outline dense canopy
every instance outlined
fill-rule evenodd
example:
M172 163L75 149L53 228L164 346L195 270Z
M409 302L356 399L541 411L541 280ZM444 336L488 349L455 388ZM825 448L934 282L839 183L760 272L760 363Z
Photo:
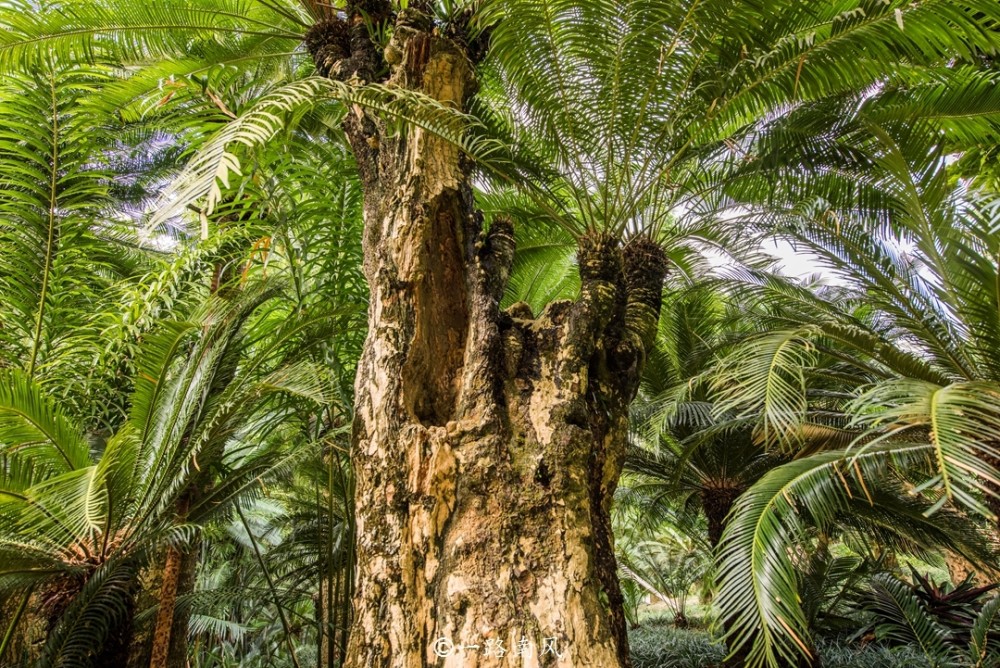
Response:
M999 542L1000 476L1000 3L980 0L0 0L0 666L64 666L404 668L428 666L625 668L651 666L1000 666Z

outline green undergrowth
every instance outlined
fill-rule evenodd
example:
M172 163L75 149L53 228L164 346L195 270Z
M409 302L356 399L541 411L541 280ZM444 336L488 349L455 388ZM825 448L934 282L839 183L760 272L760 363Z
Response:
M706 631L698 630L679 630L667 625L650 623L630 631L630 647L634 668L709 668L720 665L725 655L725 648L719 643L714 641Z
M641 627L630 630L630 646L634 668L719 668L725 656L725 649L721 642L704 629L678 629L673 627L667 618L658 616L644 621ZM931 664L913 649L893 649L873 644L862 646L844 641L819 640L817 644L823 668L930 668Z

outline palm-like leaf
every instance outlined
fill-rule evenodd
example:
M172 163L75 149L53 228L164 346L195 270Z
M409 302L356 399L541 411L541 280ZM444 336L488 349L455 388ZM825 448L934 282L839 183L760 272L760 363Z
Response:
M94 229L105 201L106 185L97 152L102 144L79 107L91 88L104 79L99 72L82 68L58 67L48 60L32 73L5 77L0 112L4 130L0 135L0 245L0 288L4 294L0 348L10 360L20 356L29 376L35 375L41 366L57 364L61 355L78 360L79 352L66 343L67 334L76 330L75 345L80 345L89 325L79 304L95 296L105 283L93 258L105 255L97 250L103 243Z
M863 518L867 507L881 512L860 523L869 533L874 527L884 539L896 534L917 547L951 543L977 560L985 557L974 536L964 532L958 516L947 522L927 521L925 514L936 506L934 499L921 499L915 508L907 508L911 503L901 501L909 494L900 486L897 472L930 465L931 449L928 445L882 444L851 457L842 451L830 451L793 461L769 472L738 500L724 534L718 561L721 583L719 602L723 619L728 619L735 649L746 643L749 665L758 666L797 662L799 656L811 653L808 631L800 602L797 577L786 546L801 540L807 527L829 528L841 517ZM899 521L904 512L909 518Z
M20 458L32 462L39 475L43 472L60 473L81 469L90 464L89 447L82 433L58 408L52 398L48 396L22 371L0 371L0 452L8 457Z
M4 430L6 486L0 493L0 549L4 554L0 585L6 591L20 591L35 584L64 589L71 602L45 649L46 660L76 661L93 653L124 613L122 606L134 605L134 571L157 554L161 545L190 541L193 527L178 526L174 510L181 494L209 468L223 480L188 513L191 521L204 522L253 489L262 476L273 475L292 460L282 447L294 434L295 405L276 399L281 395L294 402L326 401L330 394L319 370L301 358L289 366L284 355L296 349L289 342L304 332L298 322L278 319L248 339L245 329L249 320L266 318L266 304L274 301L277 285L251 285L226 300L216 298L191 317L193 322L170 325L149 339L145 359L137 363L143 374L135 389L131 420L110 438L94 464L85 443L35 385L21 375L9 375L23 385L22 392L8 396L13 415L31 426ZM88 460L53 470L41 479L34 468L54 458L56 437L78 448L70 453ZM41 438L37 425L56 425L47 441ZM100 630L86 642L86 628ZM23 474L21 461L30 461L33 466Z
M896 437L912 428L927 434L934 453L936 475L923 486L940 486L947 498L987 515L992 514L980 499L994 493L1000 484L1000 475L991 462L998 452L995 443L1000 442L1000 390L995 383L982 381L951 384L943 387L924 382L903 379L881 383L855 400L852 410L859 424L886 430L886 437Z
M973 124L950 120L946 90L953 79L976 95L977 115L990 122L989 88L967 69L947 66L995 52L996 3L988 0L800 3L623 1L501 0L486 3L479 20L495 29L474 118L395 89L351 86L307 77L296 52L305 24L331 13L308 1L305 10L273 0L173 0L143 5L111 0L86 0L49 9L13 1L0 6L0 21L10 29L0 40L0 68L35 66L50 54L60 63L94 62L141 68L117 92L130 113L152 106L176 115L195 156L172 192L178 207L196 206L204 222L216 203L248 211L256 199L243 200L261 175L242 174L280 131L298 127L299 114L330 98L371 108L454 141L498 180L517 189L543 217L573 236L595 231L623 234L646 232L665 242L718 242L714 224L746 205L755 221L785 221L811 215L828 224L840 213L876 212L909 228L933 264L942 219L925 215L946 200L947 178L910 186L911 165L891 148L907 139L871 123L881 113L905 122L919 116L955 144L966 144ZM141 526L169 524L167 511L201 465L234 474L223 494L240 493L263 459L245 427L249 420L266 438L295 428L269 428L295 411L281 402L252 403L266 387L306 389L299 395L325 396L309 377L275 379L276 359L265 352L254 374L245 374L240 350L268 350L269 334L246 337L248 321L269 332L287 311L257 314L264 297L250 290L235 304L220 296L198 320L209 331L179 331L167 338L188 355L147 365L154 383L140 388L132 421L107 444L118 463L58 481L75 489L108 490L109 505L118 497ZM889 377L888 364L858 352L839 359L824 345L822 365L814 364L813 332L792 326L797 350L763 336L772 364L750 370L778 374L754 385L749 402L766 410L766 441L803 437L802 423L814 405L805 381L825 375L821 409L833 413L844 406L845 367L864 366L865 380ZM904 288L875 271L868 274L899 328L925 335L926 367L950 380L971 379L977 356L962 348L964 329L938 303L963 291L961 281L928 282L912 271ZM219 74L211 66L255 61L256 82L240 106L226 103L215 84L248 80ZM854 260L868 252L869 229L851 229L841 245L839 226L827 245ZM827 139L829 134L883 147L862 157ZM766 636L785 621L795 628L794 610L779 607L767 617ZM726 408L746 418L755 412L736 400L738 382L719 382L731 392ZM789 658L796 649L778 639L755 656ZM892 178L870 177L855 188L855 172L874 165ZM100 502L76 503L88 521L101 515ZM899 90L920 89L917 105L899 105ZM837 111L861 106L865 112L840 125ZM295 238L288 234L281 255L294 265ZM808 179L793 178L788 172L809 163ZM159 531L127 537L135 547ZM71 529L92 531L95 525L73 521ZM154 91L152 83L161 77L170 90ZM166 207L154 223L178 212ZM514 145L498 151L497 136ZM174 69L161 61L183 56ZM297 306L308 303L297 290Z
M883 575L875 578L871 585L872 593L871 608L886 621L876 626L876 633L879 637L888 638L903 643L912 643L919 647L926 657L931 658L935 666L944 666L949 658L947 646L948 630L927 613L921 601L909 587L891 576Z
M991 652L995 652L995 641L991 644L992 639L990 634L995 634L1000 616L1000 597L995 596L982 607L972 629L969 650L970 664L976 668L984 668L990 664Z

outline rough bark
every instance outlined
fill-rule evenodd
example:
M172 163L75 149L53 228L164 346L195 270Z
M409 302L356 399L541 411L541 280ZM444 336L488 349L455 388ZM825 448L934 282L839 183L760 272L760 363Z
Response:
M150 668L166 668L170 649L170 642L174 621L175 606L180 578L183 553L175 546L168 547L164 565L151 651Z
M647 345L655 332L665 268L664 254L653 242L636 239L623 247L613 239L586 238L579 249L582 294L576 301L552 303L537 318L522 304L502 313L498 307L514 252L513 230L507 221L495 220L487 234L473 204L469 165L454 146L416 127L397 134L376 117L355 107L344 122L365 190L364 270L371 290L368 337L358 369L353 460L356 482L357 590L346 664L349 668L448 666L563 666L611 668L629 665L625 622L613 551L609 508L622 465L628 406L635 395ZM392 18L385 4L349 5L347 21L318 24L306 40L321 73L344 80L381 81L421 93L461 110L476 87L470 45L439 31L416 5ZM393 39L383 53L368 39L362 18L394 22Z
M186 664L186 655L187 615L177 615L176 602L179 594L184 593L193 587L198 556L196 550L184 551L179 546L169 545L164 558L157 610L152 635L149 668L177 668L179 658ZM191 495L184 495L177 503L177 516L182 522L187 516L191 502ZM184 636L180 641L176 636Z
M708 537L713 550L717 550L726 525L726 520L735 501L745 489L741 486L734 486L721 484L717 486L704 489L701 493L702 507L706 517L708 526Z
M949 550L944 553L945 563L951 580L954 585L961 583L972 575L972 583L979 584L985 579L976 567L964 557L957 553Z
M193 544L184 549L181 555L180 569L175 596L175 606L167 658L167 668L186 668L188 664L188 631L191 615L189 607L177 608L176 603L176 598L193 592L195 585L200 556L200 539L196 539Z

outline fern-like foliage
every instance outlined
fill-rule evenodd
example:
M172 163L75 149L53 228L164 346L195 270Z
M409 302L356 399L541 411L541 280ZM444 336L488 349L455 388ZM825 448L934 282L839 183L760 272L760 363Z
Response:
M334 398L322 369L300 357L289 365L286 353L295 353L304 333L325 336L329 330L304 329L302 321L270 316L267 306L275 303L279 285L253 283L226 298L215 297L184 322L166 322L146 340L131 402L131 418L94 453L40 387L19 371L5 377L17 390L5 398L0 449L5 471L0 492L0 588L7 594L31 587L65 603L47 609L52 630L42 655L42 665L86 665L114 651L116 625L133 622L137 571L158 555L162 546L189 542L197 528L255 489L259 480L288 466L298 456L286 447L302 429L296 426L302 402L316 407ZM219 481L193 505L180 525L176 513L180 497L207 475ZM254 336L245 329L253 322Z
M726 528L718 558L721 586L719 601L722 617L727 620L733 651L745 646L748 665L778 665L797 662L800 656L814 653L800 600L799 581L786 546L802 540L809 526L827 530L843 519L887 545L893 544L905 549L926 549L934 545L951 545L978 561L990 558L975 531L959 515L948 512L949 520L929 519L926 514L934 509L936 498L914 498L908 494L901 475L915 467L926 469L931 463L931 447L920 444L882 444L852 457L842 451L829 451L787 463L767 473L738 500Z
M997 233L995 195L966 189L952 181L932 131L868 126L869 147L861 152L873 167L869 183L897 202L887 220L865 215L862 208L849 215L832 215L824 199L811 200L782 231L821 266L834 273L840 286L812 287L756 271L735 272L734 293L761 305L751 312L762 332L747 335L718 369L715 385L727 396L725 406L755 423L762 440L781 447L798 448L811 439L810 423L817 414L844 429L854 444L844 453L827 452L795 462L810 479L816 466L826 471L823 485L811 484L807 498L781 501L763 481L749 491L730 519L735 526L756 527L758 541L773 534L777 544L798 540L787 528L792 513L819 506L827 519L847 498L872 498L885 482L871 483L864 462L880 457L912 486L914 495L926 494L928 515L960 509L996 517L997 395L995 315L987 312L995 302ZM790 564L780 558L751 560L750 534L730 533L722 567L727 573L720 604L731 614L739 615L739 606L755 600L760 616L740 616L747 634L759 622L765 629L752 650L757 661L774 662L804 639ZM925 453L925 463L915 469L893 464L897 447ZM752 592L754 578L767 583L754 594L739 594L739 586ZM750 498L771 499L771 506L751 507ZM749 567L756 575L740 577L736 570ZM874 478L884 482L890 467ZM790 344L794 354L779 354ZM749 562L735 560L739 550Z
M3 215L0 224L0 290L4 295L0 344L6 366L22 367L29 376L44 375L46 366L59 364L61 355L68 364L80 363L79 348L83 333L91 328L80 305L94 299L107 284L106 276L115 272L109 265L101 266L100 258L110 255L96 228L106 200L106 172L100 167L101 142L80 104L90 90L104 78L98 71L57 66L50 62L29 73L5 77L0 105L0 209Z

